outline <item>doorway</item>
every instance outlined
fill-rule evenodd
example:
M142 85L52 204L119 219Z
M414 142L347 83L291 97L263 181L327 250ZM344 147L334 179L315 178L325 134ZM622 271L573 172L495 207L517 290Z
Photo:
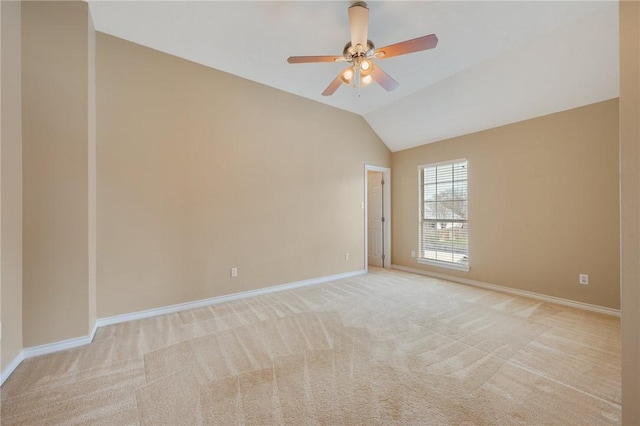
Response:
M368 266L387 268L391 268L391 260L390 251L391 243L390 220L390 168L374 166L365 166L365 258L366 262L365 269L368 270Z

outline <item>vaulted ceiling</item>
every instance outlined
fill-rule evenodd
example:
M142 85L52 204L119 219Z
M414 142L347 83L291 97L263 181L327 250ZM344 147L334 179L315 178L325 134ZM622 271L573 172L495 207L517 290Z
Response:
M619 65L618 2L611 1L370 1L369 37L378 47L433 33L437 34L439 41L436 49L386 59L378 62L401 86L389 93L375 83L359 90L343 84L332 97L321 96L322 91L344 67L344 63L288 64L285 59L293 55L340 55L349 38L348 1L142 1L88 0L96 30L329 105L361 115L392 151L399 150L613 98L619 96Z

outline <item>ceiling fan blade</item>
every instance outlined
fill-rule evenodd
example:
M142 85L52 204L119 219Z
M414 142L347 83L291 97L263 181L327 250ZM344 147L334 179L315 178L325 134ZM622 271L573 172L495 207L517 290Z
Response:
M328 96L332 95L343 82L341 76L344 71L341 71L341 72L322 93L323 96Z
M438 42L438 38L434 33L429 35L401 42L380 48L376 49L375 55L380 59L384 59L392 57L406 54L435 48Z
M374 81L381 85L386 91L392 91L396 89L399 85L393 78L378 66L373 66L372 70L371 75Z
M351 44L354 49L357 49L358 44L362 46L363 52L367 50L368 25L369 17L369 10L364 2L355 2L348 10L351 39Z
M287 62L291 64L304 63L330 62L334 62L341 61L345 60L345 58L341 56L292 56L287 59Z

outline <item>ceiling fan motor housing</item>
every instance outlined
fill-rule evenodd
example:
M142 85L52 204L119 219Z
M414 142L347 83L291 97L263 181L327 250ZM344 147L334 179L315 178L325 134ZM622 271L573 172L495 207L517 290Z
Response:
M371 40L367 40L367 46L359 48L353 47L351 41L347 42L343 50L343 55L347 61L351 62L357 57L369 57L373 56L375 50L375 46Z

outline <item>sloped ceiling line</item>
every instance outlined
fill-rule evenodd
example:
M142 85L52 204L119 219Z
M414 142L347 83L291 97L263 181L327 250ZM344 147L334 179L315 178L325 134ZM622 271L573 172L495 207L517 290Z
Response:
M344 64L287 64L286 57L293 55L340 55L349 35L347 8L350 2L296 1L126 1L102 0L88 2L96 30L279 89L361 115L393 152L419 145L613 98L618 96L618 1L505 1L418 2L370 1L370 39L380 46L436 32L440 40L437 49L383 60L381 66L401 84L397 90L389 92L374 84L367 87L358 98L356 90L344 85L332 96L324 97L320 94Z

